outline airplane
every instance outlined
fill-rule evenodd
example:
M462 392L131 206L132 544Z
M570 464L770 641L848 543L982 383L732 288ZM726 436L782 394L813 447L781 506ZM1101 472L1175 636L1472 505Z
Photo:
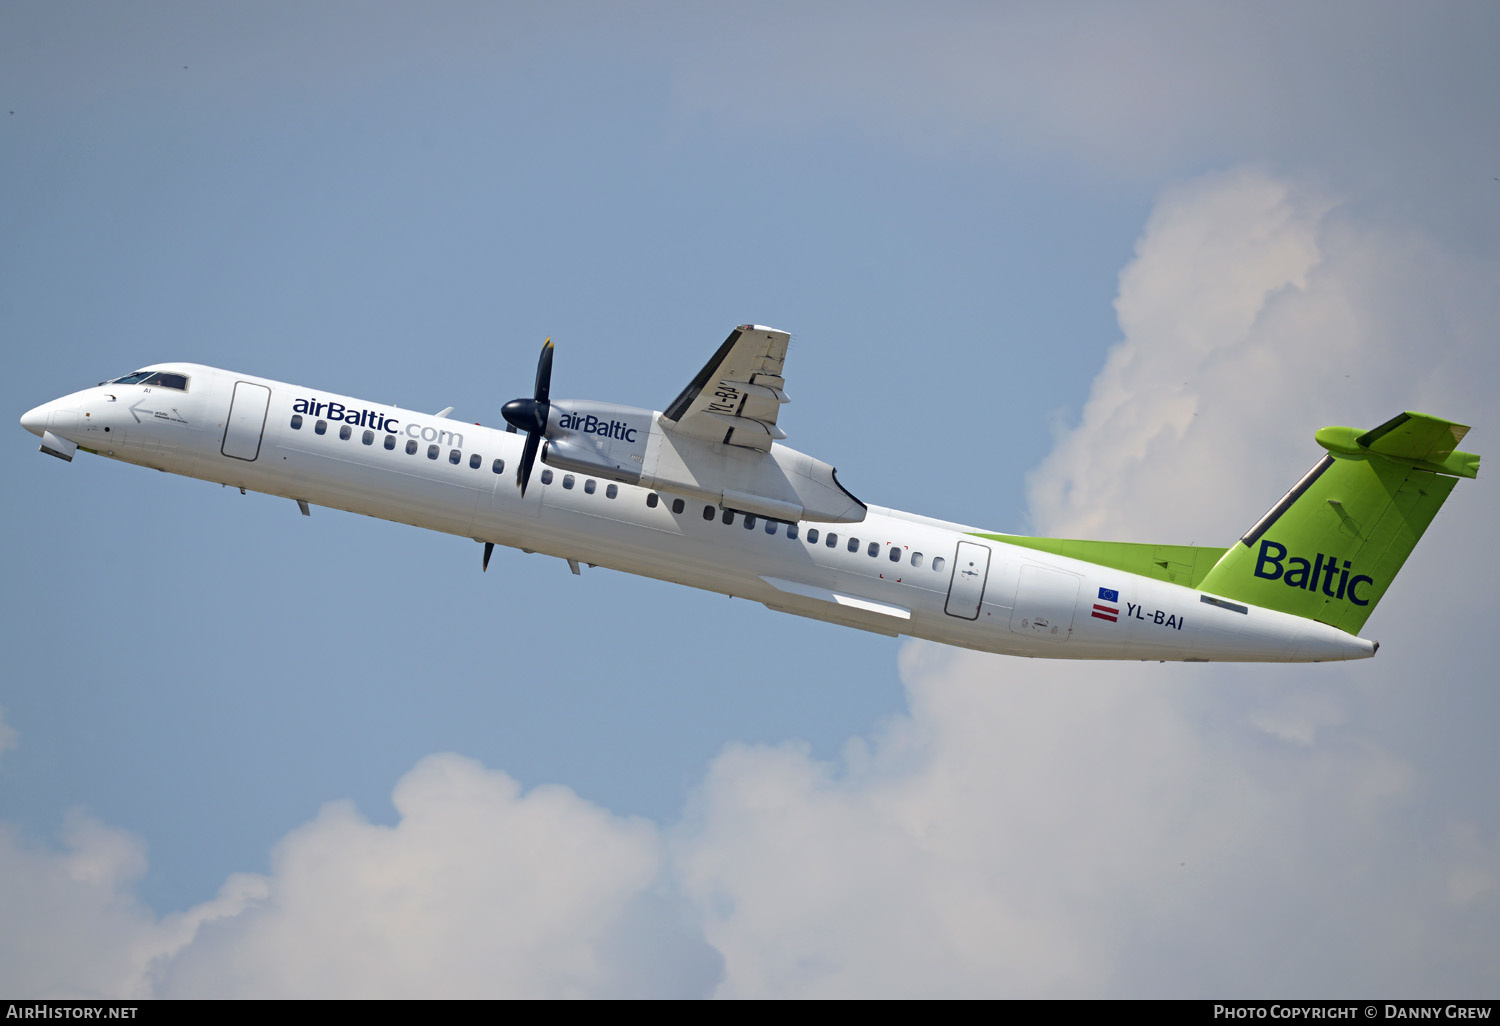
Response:
M315 504L475 539L483 544L482 570L497 544L563 558L577 575L581 564L611 568L758 602L777 610L882 634L910 636L981 651L1029 657L1193 661L1310 662L1370 658L1380 645L1358 634L1457 481L1476 477L1480 456L1456 450L1468 427L1420 413L1405 412L1371 430L1330 426L1315 433L1324 455L1241 539L1224 548L1016 536L867 504L844 488L831 465L781 444L788 333L756 324L738 326L665 411L550 397L553 343L542 347L532 394L503 405L504 430L453 421L448 408L433 415L193 363L158 363L38 406L20 419L48 454L69 462L78 451L294 500L305 516Z

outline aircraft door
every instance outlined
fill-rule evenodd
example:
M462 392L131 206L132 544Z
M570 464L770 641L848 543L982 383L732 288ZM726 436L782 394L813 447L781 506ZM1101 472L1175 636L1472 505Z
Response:
M1064 642L1071 636L1079 589L1079 577L1074 574L1034 565L1028 565L1021 568L1010 627L1012 632L1029 635L1046 642Z
M261 445L271 391L268 387L251 382L239 381L235 385L223 440L221 446L221 453L225 456L248 461L255 461Z
M987 578L990 554L989 548L984 545L959 541L945 610L946 614L969 620L977 620Z

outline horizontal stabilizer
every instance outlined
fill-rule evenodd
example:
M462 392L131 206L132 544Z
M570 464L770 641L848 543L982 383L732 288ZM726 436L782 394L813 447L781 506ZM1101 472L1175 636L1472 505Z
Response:
M1353 456L1374 454L1398 461L1409 462L1420 469L1471 479L1476 477L1480 459L1479 455L1458 451L1456 447L1470 430L1468 426L1420 413L1404 412L1375 428L1362 433L1351 427L1328 427L1317 432L1316 441L1334 455Z

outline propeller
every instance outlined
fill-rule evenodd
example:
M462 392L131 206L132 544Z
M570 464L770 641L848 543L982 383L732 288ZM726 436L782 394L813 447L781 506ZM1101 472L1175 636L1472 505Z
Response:
M527 432L527 436L517 474L517 483L523 496L525 492L550 413L549 395L553 355L553 346L549 337L542 348L539 359L533 397L515 399L505 404L501 411L505 420L516 429Z

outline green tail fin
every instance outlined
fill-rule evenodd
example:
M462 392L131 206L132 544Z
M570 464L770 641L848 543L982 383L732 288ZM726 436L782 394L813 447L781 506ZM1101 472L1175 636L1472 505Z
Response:
M1347 428L1324 428L1315 435L1328 454L1216 563L1197 585L1200 590L1321 621L1352 633L1358 633L1460 477L1475 478L1481 457L1455 450L1469 428L1420 413L1405 413L1368 432Z

